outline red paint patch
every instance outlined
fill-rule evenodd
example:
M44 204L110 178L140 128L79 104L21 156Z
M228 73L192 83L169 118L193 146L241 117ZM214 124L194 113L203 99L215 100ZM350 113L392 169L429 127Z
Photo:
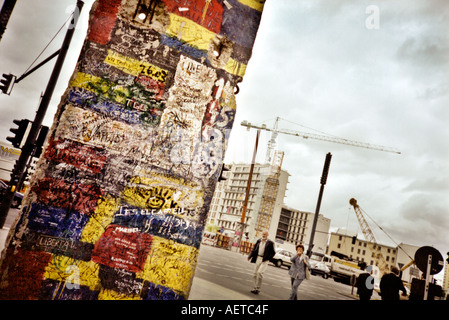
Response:
M48 206L66 209L79 212L86 215L90 215L95 211L98 201L102 194L101 190L98 186L69 183L64 181L50 178L44 178L38 182L37 186L31 190L36 194L39 202Z
M0 300L34 300L38 298L45 270L45 268L51 260L52 255L48 253L42 252L22 250L18 248L10 247L8 250L6 257L2 264L1 275L0 279L8 279L5 281L0 281Z
M212 0L208 5L206 0L163 0L167 7L168 11L177 15L191 20L213 32L219 34L222 22L224 9L220 3L216 0Z
M45 151L45 158L60 162L66 163L72 165L77 168L95 173L100 173L106 162L107 158L104 154L104 150L102 149L92 147L71 141L55 141L53 138L49 140L49 144Z
M91 26L90 31L87 37L90 40L98 43L104 45L109 42L112 30L116 22L118 13L119 7L122 1L120 0L104 0L100 1L95 11L94 17L91 21Z
M117 225L110 225L95 245L92 255L92 261L111 267L123 269L133 272L140 272L143 270L147 256L150 250L152 241L152 237L148 234L141 233L134 228L124 227Z

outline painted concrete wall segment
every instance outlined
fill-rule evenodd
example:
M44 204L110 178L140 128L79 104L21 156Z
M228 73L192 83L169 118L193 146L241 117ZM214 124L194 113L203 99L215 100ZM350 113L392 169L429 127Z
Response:
M74 73L58 107L51 133L39 162L30 188L24 200L21 214L10 234L0 265L0 299L188 299L209 206L214 191L236 110L235 91L244 74L251 55L265 0L96 0L91 9L88 32Z

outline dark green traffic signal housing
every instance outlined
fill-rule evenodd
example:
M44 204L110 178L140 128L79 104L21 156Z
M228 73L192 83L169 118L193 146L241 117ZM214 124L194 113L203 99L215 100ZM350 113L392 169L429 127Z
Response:
M6 140L10 141L15 148L20 148L21 143L24 137L24 135L30 122L30 120L24 119L20 120L13 120L13 123L18 125L18 128L11 128L10 131L16 136L12 137L7 137Z
M15 82L15 76L11 74L4 74L3 73L2 78L0 81L0 91L1 91L5 94L9 95Z

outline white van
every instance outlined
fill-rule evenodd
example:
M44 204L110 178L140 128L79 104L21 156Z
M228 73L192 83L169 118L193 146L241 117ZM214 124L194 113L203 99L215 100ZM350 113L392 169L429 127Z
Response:
M312 254L310 258L311 267L313 268L316 264L320 263L324 263L329 269L331 267L332 257L323 253L316 252L312 252Z

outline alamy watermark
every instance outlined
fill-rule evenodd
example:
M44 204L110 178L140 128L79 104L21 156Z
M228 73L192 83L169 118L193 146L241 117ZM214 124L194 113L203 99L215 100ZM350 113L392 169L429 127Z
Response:
M366 7L365 12L368 15L365 20L365 27L370 30L376 30L380 29L380 10L378 6L376 5L370 5Z

